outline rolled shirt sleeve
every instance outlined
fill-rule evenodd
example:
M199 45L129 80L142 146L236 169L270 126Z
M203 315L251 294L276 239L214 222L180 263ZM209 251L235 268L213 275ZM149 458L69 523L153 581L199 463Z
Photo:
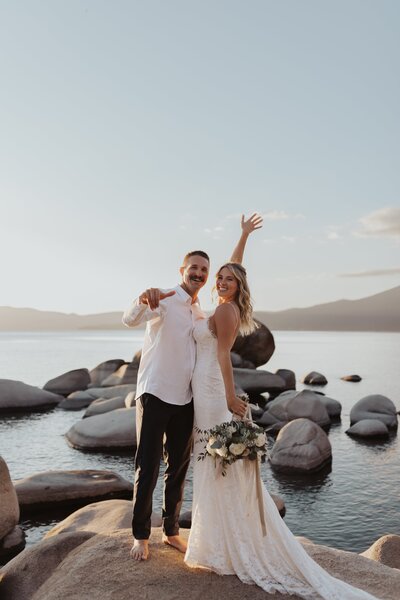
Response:
M136 298L132 303L129 308L125 311L122 317L122 323L127 327L134 327L140 325L140 324L161 316L161 310L160 306L156 309L152 310L145 304L140 303L139 298Z

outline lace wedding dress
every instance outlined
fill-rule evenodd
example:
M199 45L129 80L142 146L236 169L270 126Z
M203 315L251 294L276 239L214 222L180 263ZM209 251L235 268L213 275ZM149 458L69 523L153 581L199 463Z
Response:
M267 535L263 537L257 500L254 464L243 459L227 467L227 474L224 478L215 468L213 460L207 457L204 461L197 461L198 453L204 450L204 443L199 441L199 435L195 434L194 457L192 523L185 560L187 566L207 568L221 575L236 575L244 583L257 585L271 593L277 591L288 594L295 594L307 600L377 600L372 595L351 586L333 577L312 560L285 524L267 490L262 486ZM232 420L232 414L227 410L223 380L217 358L217 341L210 330L206 318L196 322L194 333L197 344L197 359L192 381L195 415L195 426L202 430L209 429L218 424Z

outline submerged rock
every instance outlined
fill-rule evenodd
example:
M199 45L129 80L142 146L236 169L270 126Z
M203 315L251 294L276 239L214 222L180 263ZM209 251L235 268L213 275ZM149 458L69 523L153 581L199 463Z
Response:
M297 472L310 473L319 470L331 461L332 454L331 445L327 435L317 424L307 419L301 418L290 422L282 428L278 435L275 443L272 449L270 461L273 468L280 471L289 472Z
M362 437L389 437L389 431L386 425L381 421L377 419L362 419L356 423L346 430L346 433L351 436Z

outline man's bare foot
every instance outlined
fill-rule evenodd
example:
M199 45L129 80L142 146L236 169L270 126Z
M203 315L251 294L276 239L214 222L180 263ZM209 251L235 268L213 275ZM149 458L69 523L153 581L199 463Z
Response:
M130 554L134 560L139 561L143 560L147 560L149 555L149 544L148 540L137 540L135 539L134 543L130 551Z
M168 536L164 534L163 535L162 540L164 543L173 547L182 553L186 553L187 547L187 542L182 537L178 535L172 536Z

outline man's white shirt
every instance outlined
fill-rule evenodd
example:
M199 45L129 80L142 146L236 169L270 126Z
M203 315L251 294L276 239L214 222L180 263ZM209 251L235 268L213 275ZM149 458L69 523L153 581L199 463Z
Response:
M175 294L161 301L157 309L152 310L145 304L140 304L138 297L125 312L122 319L123 324L131 328L147 321L144 343L138 374L136 394L136 400L144 393L150 393L167 403L177 405L185 405L192 400L191 380L195 364L196 354L195 341L193 337L193 329L195 321L204 316L197 299L192 305L192 297L179 285L174 288Z

